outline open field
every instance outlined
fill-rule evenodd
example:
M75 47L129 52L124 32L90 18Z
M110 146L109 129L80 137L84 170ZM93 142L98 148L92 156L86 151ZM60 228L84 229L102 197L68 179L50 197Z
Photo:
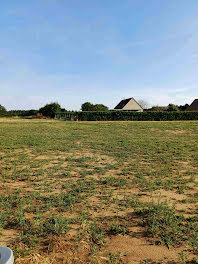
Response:
M198 247L198 122L67 122L40 120L0 119L0 245L9 245L14 251L17 264L24 263L46 263L105 263L109 264L124 263L173 263L197 263Z

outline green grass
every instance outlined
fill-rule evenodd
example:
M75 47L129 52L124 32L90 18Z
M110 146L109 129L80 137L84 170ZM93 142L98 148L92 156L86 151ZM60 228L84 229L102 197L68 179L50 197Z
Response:
M16 121L0 121L0 231L13 230L18 231L18 237L10 242L10 246L14 249L19 260L23 256L38 252L42 255L46 253L46 246L51 247L50 240L54 237L68 239L74 247L77 240L90 245L89 256L95 259L101 255L109 238L120 235L132 236L134 228L138 225L144 229L146 235L145 239L151 239L153 244L163 244L169 247L187 245L189 254L197 255L198 241L197 199L198 143L198 122L84 122L67 122L25 121L20 119ZM122 263L122 254L116 254L109 252L105 257L107 263ZM20 248L15 247L20 241ZM154 197L155 201L149 203Z

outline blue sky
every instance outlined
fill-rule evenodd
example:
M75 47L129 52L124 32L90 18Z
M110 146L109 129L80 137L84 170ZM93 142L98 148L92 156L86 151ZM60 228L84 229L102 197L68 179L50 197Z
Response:
M166 105L170 103L181 104L190 103L194 98L198 98L198 0L27 0L8 0L0 2L0 26L1 30L0 39L0 103L8 109L37 109L48 102L57 101L64 107L71 110L78 110L83 102L88 101L95 103L102 103L112 108L123 98L133 97L146 100L152 105Z

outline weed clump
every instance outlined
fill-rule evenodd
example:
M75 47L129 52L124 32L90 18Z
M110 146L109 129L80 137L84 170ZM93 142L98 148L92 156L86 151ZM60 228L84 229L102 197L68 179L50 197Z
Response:
M186 234L188 234L188 243L192 249L194 253L198 255L198 218L196 215L195 217L189 218L188 221L186 228Z
M53 216L45 222L43 224L43 232L47 235L54 235L58 236L58 235L67 233L70 229L68 220L66 218L59 216Z
M171 245L175 245L179 243L180 243L183 238L184 231L183 220L183 216L177 216L175 212L175 208L174 206L170 207L167 203L168 202L161 202L159 201L156 205L153 201L149 203L148 203L147 207L140 212L143 218L143 225L146 226L147 232L154 237L156 237L159 239L155 242L158 244L164 244L168 247Z
M26 245L27 246L31 249L35 248L39 243L42 238L46 238L52 236L61 236L66 234L70 229L69 223L68 219L60 216L53 216L53 215L48 219L42 219L44 218L39 219L35 219L31 221L28 219L24 219L24 224L22 229L19 235L19 241Z
M104 245L105 241L105 234L106 234L104 229L100 226L96 219L95 218L92 224L86 226L86 228L79 230L78 239L80 240L84 240L84 239L88 241L88 243L94 245L99 248Z
M114 221L110 222L109 230L109 234L114 235L121 234L123 235L128 234L127 226L126 223L122 222L120 222L117 220L118 221Z
M100 246L104 245L105 237L105 232L100 228L96 222L94 222L90 227L89 234L90 232L90 237L93 243L98 244L96 245Z

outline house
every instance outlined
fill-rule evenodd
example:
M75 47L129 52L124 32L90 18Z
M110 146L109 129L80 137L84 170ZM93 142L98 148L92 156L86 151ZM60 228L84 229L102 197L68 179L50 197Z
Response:
M191 105L185 110L187 111L198 111L198 99L195 99Z
M133 98L127 98L129 99L125 99L121 101L120 102L114 109L115 110L130 111L144 112L143 111L143 109L137 101Z

